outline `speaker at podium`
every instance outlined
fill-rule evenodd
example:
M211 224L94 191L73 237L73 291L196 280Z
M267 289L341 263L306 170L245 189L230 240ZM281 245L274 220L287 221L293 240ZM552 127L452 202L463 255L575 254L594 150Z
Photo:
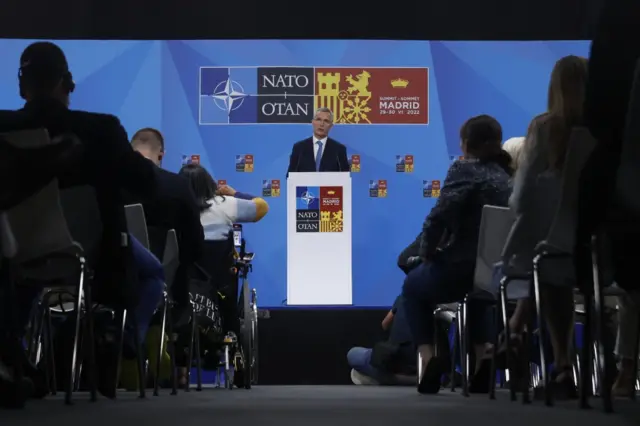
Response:
M351 177L349 173L339 172L323 172L297 173L293 172L288 175L287 186L287 305L310 306L352 305L352 198Z

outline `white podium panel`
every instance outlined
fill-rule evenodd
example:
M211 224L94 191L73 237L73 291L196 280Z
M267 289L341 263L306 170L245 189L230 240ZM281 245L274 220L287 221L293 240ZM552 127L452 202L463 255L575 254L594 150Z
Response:
M287 305L352 305L352 239L351 178L349 173L341 172L320 172L316 173L290 173L287 182Z

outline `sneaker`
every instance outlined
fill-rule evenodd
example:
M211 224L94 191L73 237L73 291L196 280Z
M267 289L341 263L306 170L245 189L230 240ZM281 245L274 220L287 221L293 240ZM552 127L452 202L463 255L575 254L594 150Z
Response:
M361 373L354 369L352 369L351 372L351 379L354 385L365 385L374 386L379 385L379 382L372 378L368 376Z

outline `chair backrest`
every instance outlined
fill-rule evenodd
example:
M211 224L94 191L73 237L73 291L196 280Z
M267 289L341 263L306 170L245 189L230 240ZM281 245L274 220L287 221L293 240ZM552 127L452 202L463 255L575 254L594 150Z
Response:
M24 149L37 148L51 143L47 129L42 129L30 129L1 134L0 137L3 141L20 148ZM8 212L0 212L0 242L1 252L3 257L13 259L18 255L18 242L14 233ZM32 199L36 194L28 200L31 205L34 201Z
M616 204L633 217L640 218L640 194L637 185L640 180L640 60L636 67L634 82L630 96L630 101L627 112L626 123L619 167L616 179Z
M20 204L7 211L7 219L16 244L14 260L18 263L22 263L41 258L47 255L67 249L73 245L73 241L67 225L67 221L64 215L60 201L60 196L57 180L54 180L32 196L26 199Z
M556 212L547 236L544 243L564 253L571 254L574 250L577 223L578 203L578 190L581 173L589 157L596 147L597 142L588 129L583 127L577 127L572 130L562 173L560 198Z
M7 214L3 212L0 212L0 252L3 258L13 259L17 253L17 243L9 222Z
M502 251L514 221L514 216L509 208L489 205L485 205L483 208L478 241L477 254L474 281L474 287L481 289L488 290L492 288L492 284L494 265L501 260Z
M79 186L65 189L60 191L60 199L64 215L71 235L74 241L79 244L83 248L85 256L89 265L95 265L99 259L101 243L103 236L103 224L102 220L96 192L94 188L90 186Z
M179 265L179 251L177 235L175 230L172 229L167 232L165 247L162 261L165 274L165 281L168 288L172 287Z
M125 206L126 220L128 232L142 244L146 248L150 251L150 245L144 210L142 204L133 204Z

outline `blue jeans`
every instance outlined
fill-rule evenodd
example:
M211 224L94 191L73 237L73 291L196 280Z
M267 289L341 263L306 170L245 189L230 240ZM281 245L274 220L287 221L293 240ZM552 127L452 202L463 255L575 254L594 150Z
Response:
M372 350L371 348L357 347L352 347L347 354L347 359L349 366L359 372L376 380L378 380L381 372L370 364Z
M466 295L473 287L473 278L474 268L473 264L460 264L452 265L436 261L422 263L407 275L403 287L404 305L408 323L415 345L434 344L435 340L435 328L434 311L438 304L457 302L463 300ZM485 343L491 340L493 321L491 311L486 304L471 301L467 307L467 315L471 342L475 344Z
M130 235L130 241L134 262L137 268L139 284L139 302L135 310L135 314L138 325L137 331L141 342L144 341L149 325L154 314L162 299L165 285L164 269L160 261L136 239ZM128 325L131 326L130 322L131 316L128 316L127 321Z

